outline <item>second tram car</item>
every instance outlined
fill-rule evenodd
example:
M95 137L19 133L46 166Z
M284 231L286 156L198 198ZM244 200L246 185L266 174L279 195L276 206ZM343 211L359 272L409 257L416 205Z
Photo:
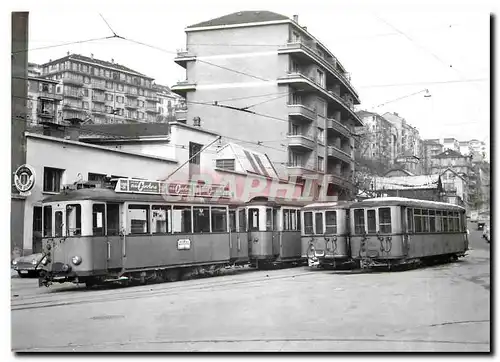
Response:
M350 205L351 253L352 257L362 268L382 266L390 268L397 265L425 262L427 260L454 260L464 255L468 248L467 230L465 209L459 206L447 203L392 197L387 197L364 200Z
M329 267L337 267L342 265L346 266L352 264L349 233L349 206L352 202L342 201L337 202L331 202L315 203L304 207L301 212L302 216L301 239L302 258L308 261L308 266Z
M247 211L248 219L248 245L250 262L257 267L267 267L271 265L277 265L296 264L301 262L300 212L305 203L291 202L277 199L272 201L264 197L256 197L248 202L245 206Z

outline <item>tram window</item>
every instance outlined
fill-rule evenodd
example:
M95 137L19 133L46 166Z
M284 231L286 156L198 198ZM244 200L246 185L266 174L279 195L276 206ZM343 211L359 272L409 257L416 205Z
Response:
M273 229L271 230L279 231L280 229L278 221L278 209L273 209L272 217L273 215L272 225Z
M294 230L294 231L298 230L297 223L297 215L298 211L296 210L290 210L290 230Z
M414 212L414 224L415 232L418 233L423 232L422 209L414 209L413 214Z
M120 231L120 205L118 204L106 204L106 213L107 231L107 235L110 236L115 236L119 235Z
M436 232L441 232L442 230L442 211L436 211L435 221L435 228Z
M104 221L105 205L103 204L94 204L92 208L93 231L93 236L104 236L105 234L105 225Z
M460 230L459 219L459 213L457 212L453 212L454 226L454 231L457 232Z
M149 233L149 213L150 209L149 205L128 205L129 227L129 234L144 234Z
M326 234L337 234L337 216L336 211L326 211L325 214L325 222Z
M375 210L367 210L367 223L368 233L376 233L376 215Z
M324 233L323 222L323 213L321 212L316 212L315 215L315 234L322 234Z
M192 213L191 207L181 206L174 206L172 213L172 231L175 233L191 233L192 229L191 225Z
M408 232L412 233L414 230L414 222L413 209L407 209L407 224Z
M193 222L194 232L197 233L209 233L210 231L210 211L208 207L193 207Z
M151 229L153 234L162 233L171 233L170 222L171 211L169 207L156 205L152 207L152 218ZM108 235L109 233L109 224L108 226Z
M391 219L391 209L389 208L379 208L379 230L381 233L385 233L387 234L392 232Z
M436 230L436 218L435 213L437 213L433 210L429 210L429 223L430 229L428 230L432 233L434 233Z
M250 231L258 231L259 229L259 209L249 209L248 212L248 227Z
M365 224L364 209L355 209L354 212L354 220L355 234L364 234L365 232Z
M246 210L242 209L240 210L239 211L239 232L246 232L246 216L245 211Z
M313 234L313 219L312 212L305 212L304 215L304 234Z
M291 210L285 209L283 209L283 230L291 230L290 221L290 214Z
M81 235L82 230L81 227L81 204L73 204L71 205L67 205L66 210L66 236L72 236Z
M43 209L43 236L46 237L52 237L52 207L50 206L44 206Z
M234 210L229 210L229 216L230 232L236 232L236 211Z
M211 208L212 228L212 232L227 232L227 210L224 208L217 208L213 207ZM234 213L233 211L233 215L234 217Z
M429 224L429 214L427 209L423 209L422 212L423 232L429 232L430 229Z
M301 215L300 211L297 210L297 216L296 214L297 219L296 230L300 230L301 226Z
M266 211L266 231L272 231L273 226L272 219L273 214L272 213L273 210L271 208L267 208Z
M56 212L55 213L55 237L59 237L63 236L63 216L62 211L58 211Z
M443 211L442 222L442 228L444 232L448 232L449 231L448 222L449 222L448 218L447 211Z

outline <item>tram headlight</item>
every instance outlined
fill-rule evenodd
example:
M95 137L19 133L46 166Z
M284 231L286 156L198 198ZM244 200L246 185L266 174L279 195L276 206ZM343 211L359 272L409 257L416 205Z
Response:
M33 264L31 265L37 265L37 263L38 263L36 259L33 259L31 263Z
M78 265L81 264L82 260L83 259L79 256L75 256L72 258L72 262L74 265Z
M18 261L16 260L15 259L12 263L13 265L17 265Z

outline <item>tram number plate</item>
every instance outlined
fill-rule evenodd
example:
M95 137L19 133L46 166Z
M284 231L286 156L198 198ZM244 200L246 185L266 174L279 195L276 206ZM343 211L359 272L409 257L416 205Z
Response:
M178 250L190 250L191 244L191 243L190 239L178 239L177 242L177 246Z

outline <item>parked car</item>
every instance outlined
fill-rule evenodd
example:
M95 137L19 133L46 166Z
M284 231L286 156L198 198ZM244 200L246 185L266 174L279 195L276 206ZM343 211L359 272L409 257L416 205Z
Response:
M482 237L488 242L486 243L490 243L490 225L485 225L483 229L483 233Z
M43 257L43 253L36 253L30 255L19 257L12 261L12 268L17 272L19 276L23 278L30 277L38 277L41 269L42 265L41 261Z

